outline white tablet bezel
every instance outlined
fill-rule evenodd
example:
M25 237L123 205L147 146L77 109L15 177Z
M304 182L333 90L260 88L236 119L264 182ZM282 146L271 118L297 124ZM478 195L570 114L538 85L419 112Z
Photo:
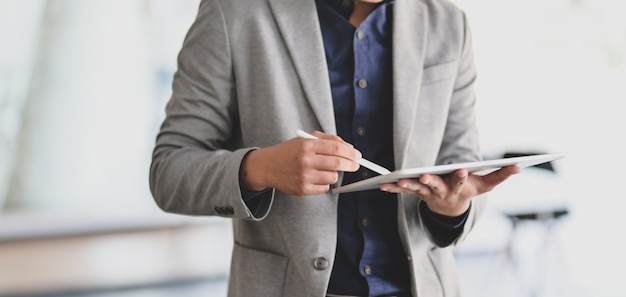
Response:
M541 154L529 156L515 157L481 161L450 164L426 167L422 167L396 170L388 174L377 176L360 181L345 185L332 189L332 193L341 193L377 189L384 183L392 183L396 182L400 179L407 178L416 178L424 174L430 174L441 175L449 173L459 169L466 169L471 173L483 175L506 166L517 165L522 168L542 164L562 158L565 155L558 153L552 154Z

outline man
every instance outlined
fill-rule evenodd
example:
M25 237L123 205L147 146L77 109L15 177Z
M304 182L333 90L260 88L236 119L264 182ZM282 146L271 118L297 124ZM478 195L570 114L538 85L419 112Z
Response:
M458 296L460 292L450 245L463 241L483 208L483 194L519 170L516 166L504 168L481 178L460 170L445 176L425 175L417 179L382 185L382 189L337 195L328 191L333 187L375 175L355 162L362 156L391 169L480 160L473 106L475 73L470 36L464 14L451 3L437 0L204 0L182 48L165 121L158 136L151 168L151 189L157 203L164 211L192 215L218 215L232 218L235 238L228 296ZM311 131L318 139L294 138L297 129Z

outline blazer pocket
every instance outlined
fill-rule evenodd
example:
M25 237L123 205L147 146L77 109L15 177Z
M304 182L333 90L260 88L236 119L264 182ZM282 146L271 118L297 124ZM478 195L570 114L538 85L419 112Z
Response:
M438 282L443 293L442 296L460 296L459 281L457 273L455 272L456 266L455 258L452 249L452 245L444 248L434 247L429 250L428 255L435 271L436 272L437 280L432 280L432 284Z
M245 247L235 243L233 250L232 263L229 287L229 296L283 296L287 267L288 269L288 258L278 255Z
M436 83L445 80L449 79L453 79L456 75L458 66L458 64L455 59L454 61L428 66L423 69L422 85L426 85Z

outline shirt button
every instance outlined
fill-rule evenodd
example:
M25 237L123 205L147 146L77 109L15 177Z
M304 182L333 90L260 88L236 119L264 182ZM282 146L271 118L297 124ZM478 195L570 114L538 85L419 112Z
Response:
M314 260L314 268L318 270L323 270L327 268L328 266L328 260L323 257L319 257Z
M365 35L363 31L358 31L356 35L356 36L359 40L364 38Z
M362 173L362 177L365 179L367 179L369 176L369 172L366 170L365 169Z
M371 275L372 271L371 272L371 267L367 265L363 268L365 274L367 275Z
M366 88L367 86L367 81L364 79L360 79L358 82L358 86L361 88Z
M363 217L361 220L361 222L363 226L367 226L369 223L369 219L367 217Z
M357 128L357 134L360 136L364 136L366 131L365 128L361 127Z
M351 0L343 0L342 3L343 6L347 8L348 7L351 5Z

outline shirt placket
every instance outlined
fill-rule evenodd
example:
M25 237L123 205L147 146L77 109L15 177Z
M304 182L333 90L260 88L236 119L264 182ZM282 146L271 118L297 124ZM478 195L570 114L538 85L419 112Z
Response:
M367 115L372 107L372 94L369 85L372 79L368 62L368 43L369 41L367 31L360 27L356 29L353 39L354 61L354 78L353 82L354 86L354 114L352 126L352 135L355 146L360 149L366 158L371 157L366 140L367 134ZM374 272L372 268L371 258L367 256L370 248L368 242L370 239L369 231L371 222L371 211L369 205L365 201L368 192L360 192L356 194L357 196L357 223L363 235L364 241L363 253L359 265L361 275L368 279ZM363 179L371 178L371 173L368 169L361 167L359 173Z

